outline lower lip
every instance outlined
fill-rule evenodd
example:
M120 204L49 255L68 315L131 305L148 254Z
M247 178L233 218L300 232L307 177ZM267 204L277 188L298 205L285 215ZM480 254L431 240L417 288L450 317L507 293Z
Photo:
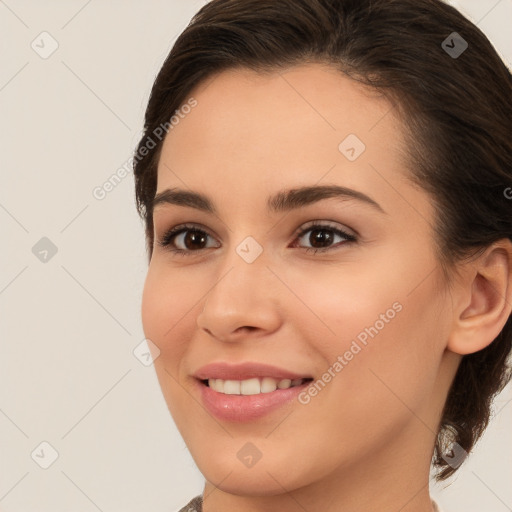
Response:
M231 395L218 392L212 389L198 380L202 401L204 405L210 413L220 420L234 422L247 422L255 420L269 414L295 399L310 383L310 380L299 386L296 386L285 389L277 389L272 392L253 395Z

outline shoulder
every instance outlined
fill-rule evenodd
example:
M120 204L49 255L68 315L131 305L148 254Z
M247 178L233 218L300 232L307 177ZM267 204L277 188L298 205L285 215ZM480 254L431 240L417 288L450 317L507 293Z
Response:
M202 512L202 496L200 495L194 498L186 505L177 512Z

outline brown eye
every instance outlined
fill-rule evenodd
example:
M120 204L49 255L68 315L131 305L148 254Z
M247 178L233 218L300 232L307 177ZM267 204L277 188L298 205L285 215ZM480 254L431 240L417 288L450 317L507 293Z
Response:
M208 235L203 232L195 230L188 230L174 237L180 243L185 246L185 249L191 250L198 249L202 249L206 243Z
M195 226L182 226L184 225L173 228L166 233L158 243L161 247L167 248L171 251L177 253L185 254L193 252L198 252L204 249L214 247L218 247L218 245L207 245L210 238L213 238L209 234Z
M220 247L220 244L214 242L213 237L203 229L199 229L196 225L182 225L173 228L166 232L158 243L161 246L176 254L186 256L198 253L205 249ZM328 225L314 224L302 230L297 236L298 239L304 239L303 243L310 244L310 247L303 247L307 251L320 252L324 252L341 245L357 241L357 237L344 231L339 228ZM211 239L213 243L209 242Z
M349 234L338 228L327 225L316 224L310 226L299 233L298 240L303 239L306 243L310 244L310 247L305 247L306 251L311 251L316 252L329 250L335 242L341 242L336 245L343 245L357 240L356 236Z

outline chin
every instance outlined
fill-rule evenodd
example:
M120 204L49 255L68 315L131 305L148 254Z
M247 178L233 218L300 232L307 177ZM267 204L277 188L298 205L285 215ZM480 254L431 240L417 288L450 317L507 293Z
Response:
M213 469L208 472L201 471L206 480L210 482L223 492L235 495L242 496L262 497L279 495L283 493L285 488L288 491L293 490L297 487L287 479L286 475L275 471L266 472L265 469L256 470L255 468L248 469L231 467L230 469L223 468Z
M214 450L209 452L207 458L203 457L194 458L200 471L207 481L210 482L223 492L236 495L259 497L279 495L286 491L291 491L311 483L310 478L313 471L295 466L294 471L288 462L294 458L292 454L279 460L271 456L266 457L263 455L252 467L248 467L238 459L236 453L228 454L227 450L217 454Z

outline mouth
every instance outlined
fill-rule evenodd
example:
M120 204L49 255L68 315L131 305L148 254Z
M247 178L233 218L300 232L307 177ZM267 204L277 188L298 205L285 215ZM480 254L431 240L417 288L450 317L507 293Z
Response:
M283 407L293 407L293 403L313 380L311 374L295 372L290 369L255 361L240 362L235 364L224 361L215 361L200 368L193 374L196 384L195 389L199 398L206 409L219 420L238 423L256 421L274 412L278 413Z
M202 384L219 393L227 395L243 395L245 396L271 393L277 390L282 390L301 386L309 383L314 379L310 378L286 379L277 379L270 377L256 377L243 380L216 379L212 378L199 380Z
M207 411L219 420L234 423L243 423L257 421L274 412L278 412L285 406L292 407L297 398L313 380L312 378L282 379L276 379L269 377L253 377L245 380L203 379L196 379L198 395Z

